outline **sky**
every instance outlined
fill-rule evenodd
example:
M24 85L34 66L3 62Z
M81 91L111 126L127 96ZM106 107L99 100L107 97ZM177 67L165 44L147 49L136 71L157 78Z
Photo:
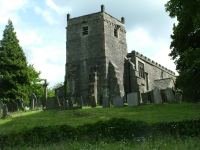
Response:
M168 0L114 0L0 0L0 38L1 40L4 28L10 18L14 25L15 31L27 58L29 64L33 64L37 71L41 71L41 78L47 79L51 87L59 83L64 81L65 70L66 38L66 14L70 13L72 18L100 11L100 5L104 4L106 12L119 19L123 16L126 21L125 26L127 33L128 52L135 50L173 71L175 71L175 65L168 55L170 52L170 48L172 29L174 23L176 23L176 20L169 17L165 10L164 6Z

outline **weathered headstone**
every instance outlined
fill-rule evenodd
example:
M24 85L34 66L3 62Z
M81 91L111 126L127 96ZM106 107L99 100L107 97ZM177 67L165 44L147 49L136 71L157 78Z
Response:
M0 119L2 117L3 111L3 104L0 100Z
M56 109L60 108L57 98L53 97L49 97L47 100L46 105L46 109Z
M47 88L48 84L46 79L44 79L44 85L43 83L44 91L44 96L43 109L45 108L47 101L47 91L48 93Z
M20 98L19 101L19 106L21 110L24 110L24 103L23 98Z
M37 100L37 98L35 94L36 93L32 93L31 98L30 108L33 109L35 108L35 104Z
M181 102L182 100L182 93L178 91L178 92L175 93L175 99L177 102Z
M153 99L154 103L158 104L162 103L162 100L160 91L156 86L153 90Z
M91 108L92 107L96 107L96 103L95 96L90 96L89 100L90 99Z
M124 106L123 99L121 97L117 97L113 99L113 105L116 107L120 107Z
M167 88L166 90L165 88L165 93L167 100L167 102L170 102L175 101L175 96L171 88Z
M149 103L148 98L148 93L141 93L142 100L144 104L145 104Z
M138 104L138 93L136 92L132 92L134 93L129 93L127 96L127 100L128 106L137 106Z
M104 98L102 101L102 105L105 109L105 107L110 107L110 104L107 98Z
M6 104L3 104L3 109L2 118L6 118L8 114L8 109Z

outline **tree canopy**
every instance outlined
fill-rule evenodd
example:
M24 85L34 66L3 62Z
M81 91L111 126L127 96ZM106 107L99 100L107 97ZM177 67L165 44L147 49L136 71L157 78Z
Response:
M200 100L200 0L171 0L165 5L166 7L166 11L169 12L169 15L174 18L177 18L178 23L173 28L173 33L171 36L172 40L171 45L171 51L170 56L174 59L176 64L176 68L179 73L179 77L177 79L177 87L181 89L183 91L183 95L185 99L196 101Z
M2 78L1 77L0 90L0 99L3 99L5 103L10 102L14 102L18 99L23 99L28 102L28 99L30 92L33 92L33 89L40 89L38 84L39 80L39 73L34 69L32 65L28 65L25 54L24 54L23 50L19 44L19 40L17 38L16 33L13 26L12 21L9 20L8 22L3 33L3 37L1 41L0 42L0 74Z

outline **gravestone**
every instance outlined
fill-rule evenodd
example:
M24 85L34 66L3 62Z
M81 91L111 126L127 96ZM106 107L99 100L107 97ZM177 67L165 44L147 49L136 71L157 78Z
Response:
M3 104L3 107L2 118L6 118L8 114L8 109L6 104Z
M153 89L153 100L155 104L161 104L162 102L161 94L159 89L156 87Z
M0 119L2 117L3 111L3 104L0 100Z
M165 88L165 93L167 101L168 102L176 101L175 100L175 96L171 88L167 88L166 90Z
M178 92L175 93L175 99L177 102L181 102L182 100L182 93L178 91Z
M104 108L109 107L110 107L110 104L107 98L106 98L102 100L102 105Z
M23 98L20 98L19 101L19 106L21 110L24 110L24 103Z
M95 96L90 96L89 100L90 99L91 108L92 107L96 107L96 103Z
M47 100L46 105L46 109L56 109L60 108L60 106L58 102L57 98L53 97L48 97Z
M145 104L149 103L148 98L148 93L141 93L142 100L144 104Z
M137 106L138 104L138 93L136 92L132 92L134 93L129 93L127 96L127 100L128 106Z
M113 100L113 105L116 107L123 107L124 106L123 99L120 97L115 97Z
M31 98L30 108L33 109L35 108L35 103L37 102L37 98L35 94L36 93L32 93Z

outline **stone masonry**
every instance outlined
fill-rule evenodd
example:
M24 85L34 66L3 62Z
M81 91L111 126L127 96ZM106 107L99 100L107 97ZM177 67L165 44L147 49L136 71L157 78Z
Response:
M87 104L94 103L93 100L96 103L102 104L103 99L109 100L109 104L113 102L113 98L117 96L123 98L124 96L124 86L123 82L124 66L124 59L127 54L126 33L123 22L123 17L121 21L111 16L104 11L104 7L102 5L101 12L75 18L70 18L70 15L68 15L67 24L68 22L67 31L67 44L66 77L66 81L69 86L71 94L71 98L76 100L79 104L83 99L83 104Z
M62 89L68 89L68 94L64 95L70 95L70 100L81 105L91 105L95 107L97 103L106 107L116 102L119 104L126 102L127 95L134 92L138 93L138 102L143 102L141 94L150 92L155 88L163 87L162 84L167 87L164 79L175 80L175 74L171 71L135 51L128 54L126 40L125 19L123 17L119 20L106 13L102 4L100 12L74 18L71 18L69 13L67 16L66 53L66 69L65 82L68 87ZM170 89L174 86L170 84ZM145 101L149 101L147 97Z

